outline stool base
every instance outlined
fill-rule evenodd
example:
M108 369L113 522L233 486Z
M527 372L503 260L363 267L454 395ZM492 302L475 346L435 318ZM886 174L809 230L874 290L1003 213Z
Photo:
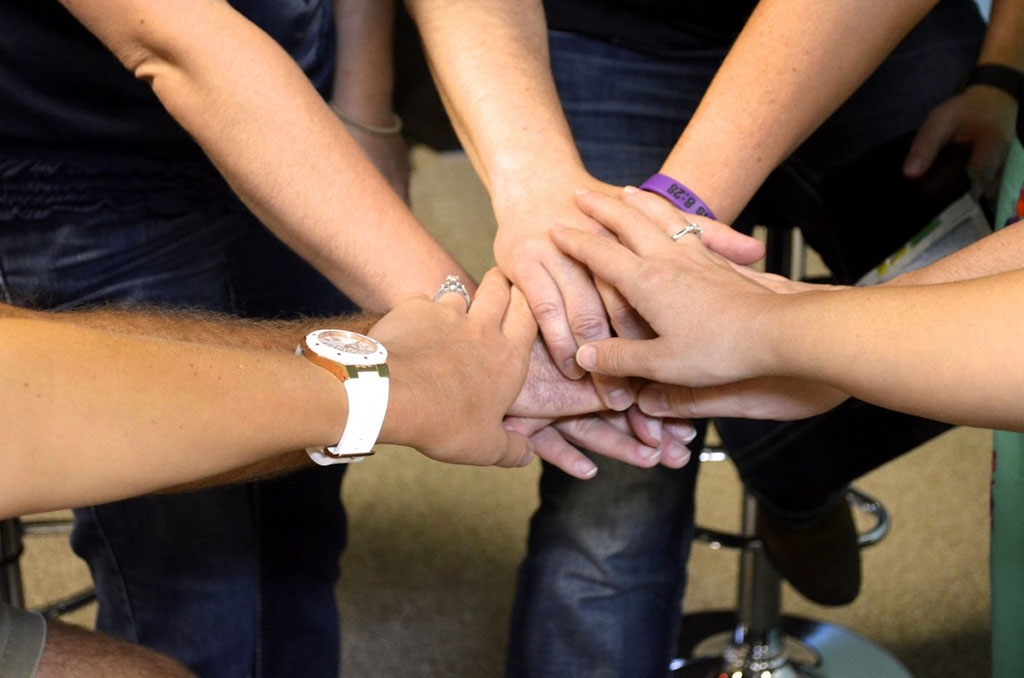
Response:
M724 658L724 651L732 641L736 623L735 613L731 610L687 615L683 621L684 629L679 648L679 659L672 662L670 675L674 678L866 678L911 678L909 671L887 651L863 636L841 626L790 616L783 616L780 621L787 658L784 663L771 669L732 666Z

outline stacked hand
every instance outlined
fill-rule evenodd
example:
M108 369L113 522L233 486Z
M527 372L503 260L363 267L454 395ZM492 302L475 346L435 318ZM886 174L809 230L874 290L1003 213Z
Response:
M522 289L538 322L551 361L566 379L579 379L585 374L574 358L578 347L587 342L616 336L640 339L651 336L648 325L613 287L594 277L581 265L554 245L548 230L559 223L604 237L614 237L599 221L583 211L573 200L573 190L581 185L609 195L618 195L621 189L598 181L581 171L567 171L560 177L545 175L519 182L513 192L497 190L495 203L500 227L495 242L495 258L502 270ZM539 429L550 417L508 421L511 429L530 434L540 456L578 477L591 477L597 468L569 442L635 465L650 466L659 463L676 468L688 462L689 452L686 447L696 434L690 423L645 416L633 403L640 380L597 373L592 376L593 390L609 410L629 412L615 417L609 411L598 416L565 418ZM745 264L759 259L764 250L760 243L716 222L710 222L704 238L716 251Z
M734 264L710 250L696 234L685 235L675 242L669 236L691 220L706 230L714 222L682 214L657 197L627 187L620 200L584 190L576 194L579 208L615 234L620 242L561 227L553 228L552 237L561 250L586 265L595 277L615 287L651 327L657 337L643 340L623 338L605 339L584 344L577 353L578 364L589 371L620 376L632 374L652 381L639 393L638 406L648 415L687 417L728 416L781 419L803 418L829 409L847 397L829 386L772 375L758 331L758 320L779 299L778 291L797 293L774 278L759 280L752 272L740 273ZM813 295L831 288L810 285L797 288Z

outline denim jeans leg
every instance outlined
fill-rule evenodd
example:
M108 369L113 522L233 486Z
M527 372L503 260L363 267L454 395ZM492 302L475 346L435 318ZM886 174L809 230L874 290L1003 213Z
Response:
M696 463L677 471L665 468L643 469L607 460L598 460L601 469L595 478L584 482L570 477L554 467L545 464L541 484L542 504L531 522L529 552L519 571L508 660L508 675L593 678L642 678L664 677L676 645L684 580L683 576L691 537Z

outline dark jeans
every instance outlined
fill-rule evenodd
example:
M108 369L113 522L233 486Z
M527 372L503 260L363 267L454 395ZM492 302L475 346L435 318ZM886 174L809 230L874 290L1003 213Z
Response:
M541 482L541 506L532 520L527 557L521 566L509 645L508 674L517 677L645 678L665 675L676 641L693 517L693 492L698 463L676 471L660 468L645 470L599 458L600 473L591 481L578 481L546 466ZM918 26L870 80L775 173L751 203L739 224L798 224L834 270L842 271L851 266L821 215L823 206L818 190L825 178L866 150L916 129L933 106L951 95L976 55L984 25L970 0L947 0ZM550 38L553 69L561 100L587 168L597 178L615 184L638 184L658 169L693 112L726 51L718 46L673 58L639 53L602 41L556 31ZM757 424L754 430L724 422L721 428L745 477L761 493L785 502L800 492L795 504L822 502L856 476L912 446L899 431L864 430L858 438L851 437L842 464L833 460L834 437L800 434L802 422ZM871 239L890 227L875 210L866 210L862 238ZM863 464L877 438L891 437L898 442ZM769 448L756 443L767 438L787 441ZM706 158L706 171L714 171L716 159ZM892 250L880 249L876 262Z
M217 678L255 676L337 676L340 641L334 590L347 527L338 495L343 466L302 471L279 479L173 496L150 496L77 510L72 546L89 564L99 596L98 628L115 636L151 647L178 659L203 676ZM0 290L7 302L40 308L64 309L95 303L207 309L267 318L301 314L332 315L353 309L350 303L325 280L278 241L226 193L217 202L198 197L186 206L153 198L161 189L139 182L136 200L104 188L105 197L94 204L68 196L90 194L89 186L66 181L47 173L48 189L23 181L33 200L23 199L0 220ZM75 431L68 431L69 450L73 454Z

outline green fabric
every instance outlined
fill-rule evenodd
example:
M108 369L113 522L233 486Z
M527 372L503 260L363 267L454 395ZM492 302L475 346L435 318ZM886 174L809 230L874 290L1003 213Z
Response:
M1024 627L1024 435L997 430L994 439L994 455L992 493L992 528L990 557L991 561L993 678L1021 678L1024 674L1024 642L1020 641ZM1018 204L1023 208L1022 191L1024 187L1024 150L1018 138L1011 147L1000 192L995 225L998 229L1022 217Z
M42 655L46 636L46 623L41 615L0 602L0 675L4 678L32 678Z

